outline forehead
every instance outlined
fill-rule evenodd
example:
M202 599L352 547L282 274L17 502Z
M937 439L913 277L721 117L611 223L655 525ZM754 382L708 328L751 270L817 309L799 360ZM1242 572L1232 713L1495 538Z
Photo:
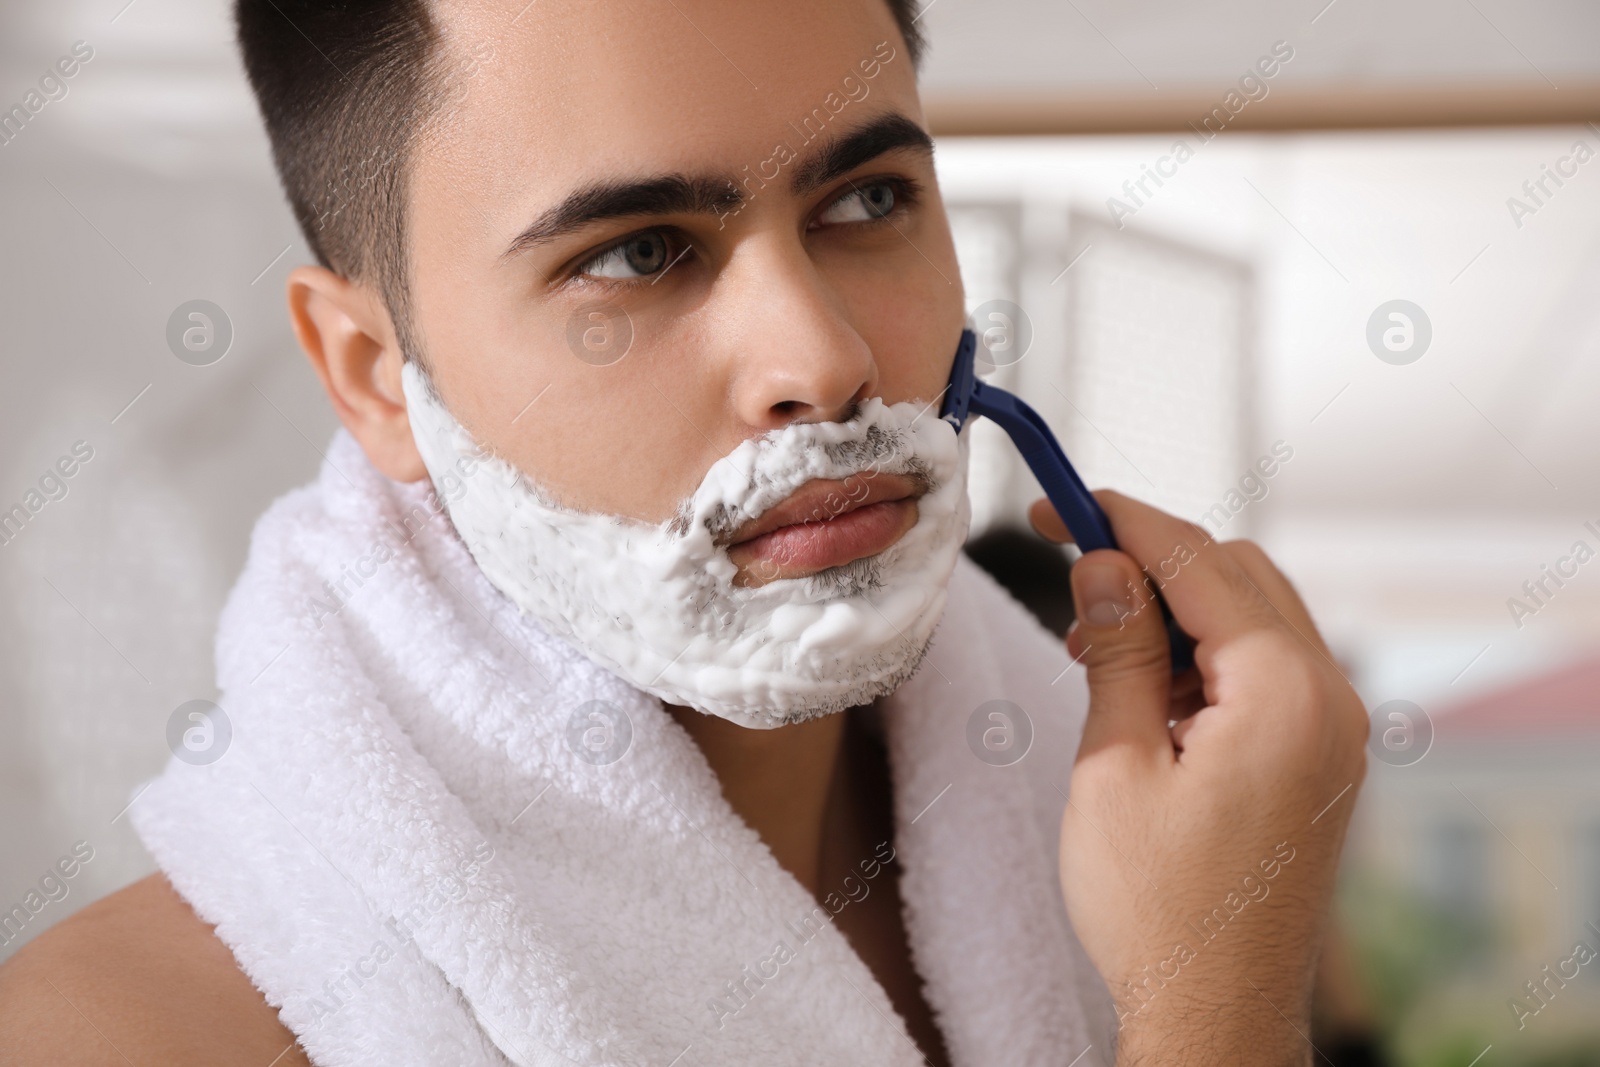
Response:
M919 122L914 71L885 0L532 0L439 0L434 9L443 40L436 61L444 97L414 156L416 191L423 198L471 189L482 208L499 201L520 212L549 203L587 180L716 166L732 171L767 160L780 141L797 146L805 139L805 119L815 111L854 120L892 104Z

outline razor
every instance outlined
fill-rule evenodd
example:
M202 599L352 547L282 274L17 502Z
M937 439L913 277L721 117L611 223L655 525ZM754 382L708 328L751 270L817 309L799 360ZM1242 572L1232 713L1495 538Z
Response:
M962 332L940 414L958 433L972 417L983 416L997 424L1011 439L1083 552L1118 548L1108 517L1080 478L1046 423L1031 407L1015 395L978 379L975 372L976 333L969 327ZM1168 635L1174 676L1193 667L1194 642L1178 625L1163 597L1155 593Z

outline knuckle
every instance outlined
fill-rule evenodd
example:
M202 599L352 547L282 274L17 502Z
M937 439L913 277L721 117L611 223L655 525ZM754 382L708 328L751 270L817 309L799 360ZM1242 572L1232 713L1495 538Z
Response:
M1095 681L1115 681L1120 678L1146 676L1152 671L1166 668L1169 654L1165 645L1144 635L1116 639L1103 639L1086 649L1084 658L1088 669Z
M1232 598L1253 628L1272 631L1285 630L1285 619L1265 592L1248 577L1241 567L1227 567L1220 570L1222 580L1226 583Z
M1238 539L1223 542L1223 546L1233 555L1240 560L1271 565L1271 560L1267 553L1254 541L1247 539Z
M1208 532L1201 526L1193 521L1177 519L1177 531L1188 544L1197 549L1211 544L1215 541Z
M1113 748L1105 748L1080 758L1073 769L1069 789L1069 799L1078 803L1084 803L1106 795L1113 787L1121 773L1120 762Z
M1113 744L1100 748L1078 760L1072 771L1068 795L1072 802L1090 811L1104 812L1122 805L1125 792L1140 770L1139 757L1126 746Z
M1327 681L1327 665L1315 651L1308 646L1307 640L1280 627L1276 632L1284 647L1284 659L1294 690L1306 699L1314 700L1326 712L1330 703Z
M1305 640L1280 623L1263 628L1253 637L1262 662L1274 664L1274 687L1298 706L1315 701L1321 707L1330 702L1325 694L1325 665L1315 651L1309 648Z

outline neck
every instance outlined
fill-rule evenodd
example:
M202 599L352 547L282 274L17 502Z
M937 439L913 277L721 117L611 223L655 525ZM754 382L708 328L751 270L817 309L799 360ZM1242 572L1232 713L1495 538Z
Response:
M667 709L698 745L722 785L723 795L737 814L758 833L778 862L815 896L821 879L824 837L844 734L845 714L832 714L769 730L752 729L683 706L667 705Z

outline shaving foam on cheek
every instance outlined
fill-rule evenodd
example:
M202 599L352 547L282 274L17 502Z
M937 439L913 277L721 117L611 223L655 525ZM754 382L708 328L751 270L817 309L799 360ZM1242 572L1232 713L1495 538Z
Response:
M418 449L459 534L490 581L524 611L605 667L650 694L754 728L770 728L859 705L894 690L915 672L944 608L947 584L969 524L966 439L922 405L867 400L849 422L794 424L745 442L715 464L672 521L656 525L562 507L513 466L479 446L443 405L423 371L410 361L403 367L403 388ZM927 485L914 527L883 553L805 578L776 580L754 588L733 585L737 571L720 539L812 481L875 473L911 475ZM456 463L464 456L476 461L463 479Z

